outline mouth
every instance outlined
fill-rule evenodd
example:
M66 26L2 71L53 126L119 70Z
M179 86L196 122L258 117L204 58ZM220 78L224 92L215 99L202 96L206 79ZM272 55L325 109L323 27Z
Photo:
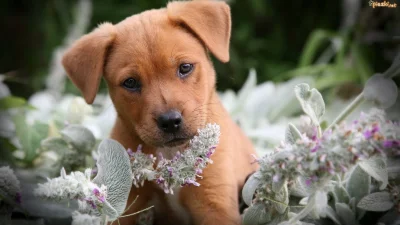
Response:
M189 144L188 143L190 139L191 138L174 138L170 140L165 143L165 146L172 147L180 146L185 144Z

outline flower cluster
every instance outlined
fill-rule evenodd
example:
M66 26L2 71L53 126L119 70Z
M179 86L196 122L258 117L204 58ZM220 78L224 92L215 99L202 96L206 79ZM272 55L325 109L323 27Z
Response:
M143 146L139 145L136 151L137 152L134 152L130 149L126 150L131 159L132 176L132 180L133 184L137 187L139 187L139 185L143 185L145 180L153 180L154 178L154 171L153 166L157 158L152 155L153 154L148 155L142 152L142 147Z
M63 167L61 170L61 176L56 178L50 179L45 183L39 184L37 189L35 189L34 194L37 196L54 200L73 199L78 200L79 208L79 212L97 212L101 210L106 199L107 195L107 188L103 185L100 187L91 181L91 169L86 169L84 173L80 172L73 172L69 175L67 175Z
M153 166L157 159L152 155L147 155L142 152L140 145L136 153L128 149L128 153L131 157L131 161L133 176L133 181L136 186L139 184L143 185L145 180L156 180L156 183L160 185L166 193L170 193L173 194L173 188L178 186L193 185L197 186L201 185L196 180L197 177L201 177L203 170L209 163L212 163L211 156L214 152L219 141L220 131L220 127L216 124L207 124L205 128L198 130L198 135L196 136L190 141L189 148L181 153L177 152L173 159L169 160L160 155L159 160L156 167Z
M266 199L276 199L272 195L283 186L287 182L292 183L300 176L305 178L305 184L311 188L323 188L326 182L335 174L341 174L347 171L353 166L362 160L368 159L375 155L400 154L400 128L399 124L385 120L384 112L377 110L373 110L368 114L362 113L359 119L350 124L342 123L338 125L332 130L326 130L319 139L315 133L308 136L304 134L294 143L283 143L277 147L275 152L258 160L260 167L260 174L262 182L261 187L256 193L256 199L265 202ZM280 187L274 190L276 186Z
M21 203L20 184L19 180L18 180L13 171L10 167L6 166L2 167L0 167L0 191L4 194L18 203Z

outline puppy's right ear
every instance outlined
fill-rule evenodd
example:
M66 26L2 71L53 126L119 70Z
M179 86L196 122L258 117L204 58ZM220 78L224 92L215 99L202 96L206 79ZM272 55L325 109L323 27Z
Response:
M111 46L116 34L114 26L110 23L104 23L90 33L82 37L73 44L63 56L62 63L69 77L81 92L86 102L90 105L94 100L99 87L104 68L105 60L108 48Z

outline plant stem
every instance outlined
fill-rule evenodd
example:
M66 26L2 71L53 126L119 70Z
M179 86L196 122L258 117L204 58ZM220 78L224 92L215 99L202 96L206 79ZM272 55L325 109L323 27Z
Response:
M347 116L351 114L354 110L356 108L364 101L363 92L361 92L349 105L345 108L333 122L326 130L333 128L333 126L339 123L344 120Z
M321 126L319 126L317 127L318 135L317 133L319 139L320 137L321 139L322 133Z
M101 216L101 220L100 224L103 225L107 225L108 223L108 216L104 214Z

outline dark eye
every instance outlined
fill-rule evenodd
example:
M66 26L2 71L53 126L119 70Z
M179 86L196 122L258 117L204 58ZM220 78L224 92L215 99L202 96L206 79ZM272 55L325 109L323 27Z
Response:
M131 91L136 91L140 90L140 85L139 81L136 81L138 80L131 78L129 78L125 80L122 85L123 85L123 87Z
M178 76L182 78L186 77L187 76L192 72L194 67L193 64L188 63L184 63L179 66L178 72Z

